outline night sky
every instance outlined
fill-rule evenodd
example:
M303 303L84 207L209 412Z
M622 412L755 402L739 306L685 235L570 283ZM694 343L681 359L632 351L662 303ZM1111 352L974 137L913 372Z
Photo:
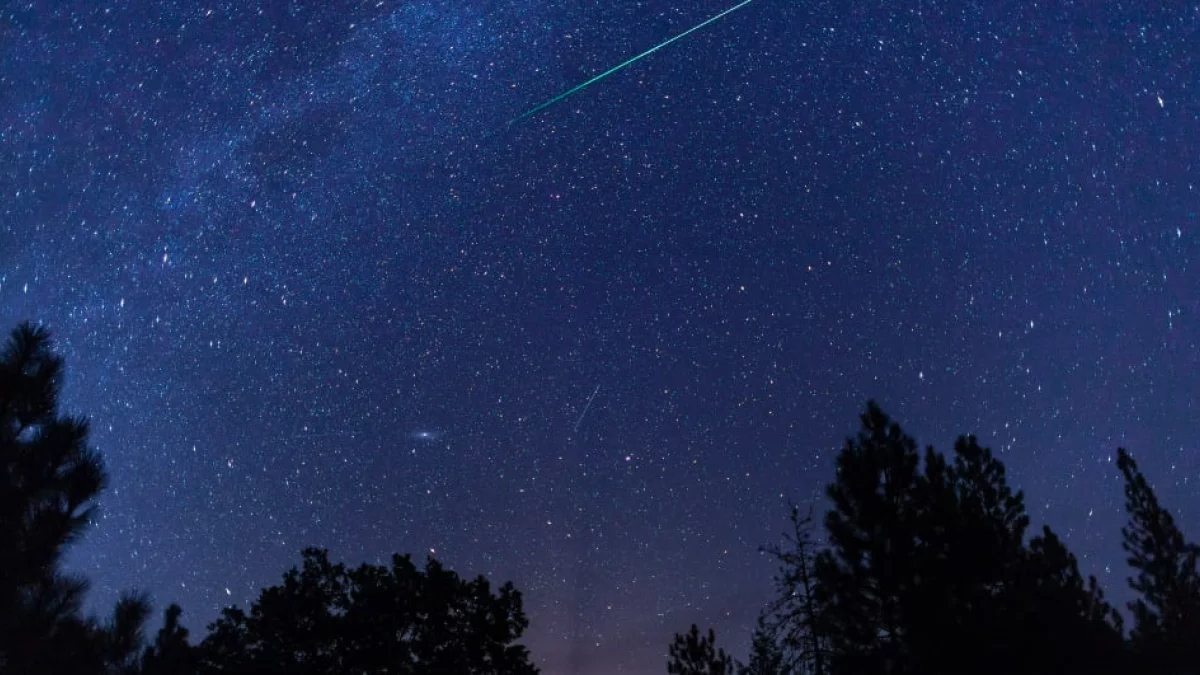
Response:
M545 674L663 673L670 636L696 622L742 657L757 613L771 597L772 561L757 551L787 529L786 500L819 501L837 451L871 397L921 441L947 450L957 433L975 433L1005 460L1037 526L1051 523L1120 603L1127 599L1119 537L1123 508L1114 450L1126 444L1184 524L1200 522L1200 13L1196 2L825 2L757 0L536 114L509 124L524 111L732 6L733 2L246 2L62 2L0 7L0 316L5 332L26 318L50 325L68 362L65 410L88 415L112 476L100 522L70 554L70 567L91 577L97 612L130 587L182 605L195 635L228 603L244 605L316 544L349 563L431 552L460 573L515 581L533 622L525 640Z

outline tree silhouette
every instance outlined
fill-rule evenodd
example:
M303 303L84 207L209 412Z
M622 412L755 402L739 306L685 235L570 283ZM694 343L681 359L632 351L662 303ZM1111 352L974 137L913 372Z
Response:
M308 549L303 552L303 565L287 572L281 585L264 589L247 614L238 608L226 608L200 646L201 672L232 674L335 673L421 675L452 673L467 675L520 675L537 673L524 646L515 643L527 626L520 593L506 582L495 595L484 577L466 582L431 558L422 572L405 556L393 556L391 567L365 564L353 570L329 561L326 550Z
M739 664L695 625L669 645L668 673L675 675L1011 675L1100 675L1135 672L1200 675L1200 548L1187 540L1127 451L1117 450L1129 519L1121 534L1131 570L1133 629L1126 641L1120 616L1106 600L1095 577L1083 578L1076 557L1048 526L1030 538L1023 494L1008 485L1004 464L970 435L957 438L950 458L929 447L924 450L876 405L869 401L858 432L839 452L821 549L814 542L812 513L791 507L792 530L784 546L764 547L779 562L775 598L760 616L746 665ZM82 615L86 580L61 573L62 554L89 526L107 478L100 457L87 445L88 422L57 412L63 369L46 330L23 323L0 352L0 673L53 673L57 675L443 675L534 675L527 650L517 642L528 625L520 594L508 583L494 590L484 577L466 581L430 557L420 570L408 556L395 555L389 565L347 566L331 562L325 550L305 549L301 566L286 572L280 585L264 589L247 611L227 607L200 645L190 645L178 605L169 606L152 645L146 646L143 631L150 608L147 597L125 593L106 620Z
M107 482L101 458L87 445L88 427L86 419L61 415L57 408L64 367L62 358L53 353L50 332L26 323L16 327L0 355L0 668L6 672L101 673L130 673L140 649L141 629L149 609L145 597L130 595L121 598L107 624L81 617L81 605L88 585L84 579L63 574L58 567L65 549L80 537L95 516L95 500Z
M822 609L822 623L828 627L831 672L865 674L897 672L898 665L907 658L909 633L903 605L917 576L915 568L918 517L919 459L915 443L872 402L861 418L862 428L856 439L848 440L837 459L836 480L826 491L834 506L824 518L830 549L819 552L816 560L817 600Z
M693 623L688 633L684 635L676 634L669 648L669 657L667 672L671 675L735 675L735 665L733 660L723 649L716 647L714 630L710 629L706 635L700 634L697 626Z
M1010 633L1013 614L1007 606L1015 589L1012 583L1023 566L1023 541L1029 520L1024 509L1023 494L1009 487L1003 465L972 436L964 436L955 441L952 463L931 447L926 449L923 474L914 480L916 522L911 573L915 575L903 602L908 645L905 663L919 672L953 672L965 662L982 661L975 672L1005 672L1017 667L1012 660L1025 650L1015 650Z
M127 594L119 600L110 619L103 625L95 628L95 633L102 651L101 656L105 672L115 675L136 675L140 672L141 658L144 643L143 628L150 612L150 606L148 598L144 596Z
M779 672L789 672L793 669L818 675L826 675L825 643L823 637L822 615L817 606L816 585L813 568L816 550L812 537L813 522L811 506L804 515L793 503L790 507L791 534L785 535L787 546L772 545L762 548L779 562L779 569L775 578L776 598L770 602L753 637L751 661L749 665L753 665L760 649L767 649L766 638L770 638L770 645L779 650L782 658ZM776 635L782 643L782 650L776 640ZM775 666L765 666L767 673ZM771 662L764 656L764 662Z
M1200 645L1196 640L1200 633L1200 573L1196 570L1200 548L1186 540L1169 512L1161 506L1151 487L1128 452L1122 447L1118 451L1118 467L1124 479L1124 489L1129 521L1122 529L1123 547L1128 555L1128 562L1135 574L1129 581L1129 586L1141 596L1128 604L1134 621L1130 637L1132 647L1142 661L1157 672L1168 673L1200 672Z
M188 641L188 630L179 623L182 612L180 605L172 604L165 610L163 627L159 630L153 644L147 647L143 655L141 670L142 675L188 675L197 672L198 656L195 649Z
M1097 673L1122 662L1120 619L1105 601L1094 579L1084 584L1075 559L1049 528L1025 545L1028 522L1021 493L1008 486L1004 465L969 435L956 441L952 463L930 447L921 462L914 441L871 401L862 417L862 428L856 438L848 440L838 458L836 480L827 490L834 506L825 519L829 549L819 552L815 566L815 607L828 644L830 674L933 675L967 672L1000 675L1008 673Z
M1003 597L1006 622L997 626L1003 637L996 645L1010 652L1010 657L1001 661L1009 667L1030 673L1085 673L1094 674L1123 672L1126 665L1120 615L1106 601L1095 577L1088 577L1086 584L1078 568L1077 559L1049 527L1044 527L1041 534L1031 539L1016 578L1011 582L1011 590Z
M789 663L782 648L775 638L775 632L767 624L764 617L760 617L757 625L752 635L751 649L747 663L738 667L738 675L791 675L795 672Z

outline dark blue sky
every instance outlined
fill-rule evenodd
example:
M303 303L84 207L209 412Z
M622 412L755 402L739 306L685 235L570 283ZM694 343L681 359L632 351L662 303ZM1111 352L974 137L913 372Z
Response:
M548 674L662 673L669 636L699 622L741 656L756 614L770 596L773 564L756 551L786 529L785 497L809 502L831 478L832 458L871 396L921 440L947 449L957 433L973 432L1003 456L1037 523L1050 523L1121 601L1121 492L1112 454L1125 443L1186 524L1200 520L1200 37L1200 7L1193 3L1094 2L848 3L759 0L514 125L511 118L734 4L371 1L367 2L36 2L0 10L0 322L46 321L69 359L68 410L89 415L113 478L101 522L72 553L71 566L91 576L97 603L134 586L181 605L196 631L225 604L246 603L315 544L350 562L431 551L461 573L514 581L526 596L534 658Z

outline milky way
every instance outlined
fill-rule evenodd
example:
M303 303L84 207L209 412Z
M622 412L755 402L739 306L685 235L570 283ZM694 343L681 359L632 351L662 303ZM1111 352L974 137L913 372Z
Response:
M727 8L727 4L372 1L367 3L37 3L0 9L0 320L47 322L68 359L67 410L88 415L112 476L101 521L71 553L70 566L93 579L93 607L134 586L181 605L196 633L227 603L245 604L315 544L350 563L432 552L458 572L512 581L526 593L533 656L547 673L662 673L669 636L696 621L741 656L758 610L770 599L772 563L757 552L786 529L786 499L819 500L837 449L871 396L923 442L948 447L957 433L974 432L1004 458L1037 523L1051 523L1118 601L1124 599L1116 445L1125 443L1185 523L1200 522L1200 382L1200 175L1200 8L1194 3L843 3L759 1L511 127L514 116Z

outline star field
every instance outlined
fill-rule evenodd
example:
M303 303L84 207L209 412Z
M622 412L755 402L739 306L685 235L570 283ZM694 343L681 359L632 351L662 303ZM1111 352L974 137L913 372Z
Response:
M112 477L100 522L71 553L70 566L91 578L97 608L128 587L149 590L159 607L178 600L194 636L228 603L245 604L315 545L348 562L383 560L393 552L432 553L460 573L513 581L525 595L532 656L547 674L662 673L670 635L698 622L741 657L757 613L771 596L772 562L757 551L786 530L786 500L819 501L837 450L872 396L920 441L947 450L956 434L975 433L1005 460L1037 523L1050 523L1119 603L1126 599L1119 529L1124 519L1114 451L1125 444L1185 525L1200 519L1200 54L1200 5L1179 3L859 3L759 0L531 117L509 124L520 113L729 7L721 3L372 2L75 2L8 4L0 12L0 318L48 323L68 361L67 411L87 415Z

